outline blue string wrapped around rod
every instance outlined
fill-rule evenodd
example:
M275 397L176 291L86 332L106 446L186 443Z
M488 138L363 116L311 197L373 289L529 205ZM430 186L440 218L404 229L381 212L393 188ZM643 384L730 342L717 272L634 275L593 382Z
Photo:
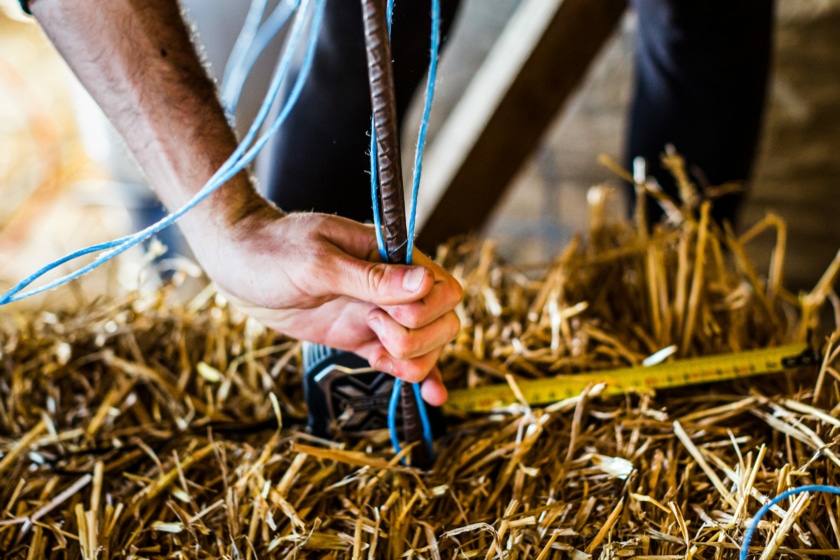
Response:
M422 164L431 109L433 104L439 58L441 17L440 0L432 0L430 55L430 62L425 92L423 112L414 155L414 168L407 231L407 247L406 264L411 264L414 245L417 205L422 169ZM371 144L370 149L372 206L379 253L383 260L388 261L388 252L383 234L379 201L380 196L376 162L376 142L375 129L371 123ZM390 439L397 454L401 451L396 423L397 407L402 381L396 378L389 404L388 417L388 424ZM419 385L413 383L413 389L423 430L424 443L432 454L433 442L431 424L425 404L422 398ZM391 28L394 0L388 0L387 13L389 33Z

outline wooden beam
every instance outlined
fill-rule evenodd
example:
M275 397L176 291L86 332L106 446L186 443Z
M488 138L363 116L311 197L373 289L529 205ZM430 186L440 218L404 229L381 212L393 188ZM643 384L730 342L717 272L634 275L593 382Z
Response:
M626 0L525 0L513 16L430 147L426 158L418 214L421 231L417 246L430 250L454 235L479 230L510 182L537 145L547 128L586 73L590 64L612 34L626 7Z

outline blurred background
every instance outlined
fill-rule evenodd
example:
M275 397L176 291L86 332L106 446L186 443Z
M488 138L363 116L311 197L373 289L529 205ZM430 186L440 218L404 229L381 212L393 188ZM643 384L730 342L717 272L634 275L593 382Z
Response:
M138 227L132 216L156 216L160 211L116 136L40 31L10 0L0 0L0 289L5 289L47 262L77 248L125 234ZM755 179L738 229L743 231L772 210L786 221L789 233L785 284L793 290L811 288L840 248L840 55L840 0L779 0L772 83ZM495 239L502 254L513 263L530 263L552 259L575 232L586 230L586 189L597 184L619 184L612 174L596 162L601 152L620 160L631 82L635 17L630 10L564 111L557 115L546 137L516 179L482 234ZM431 133L433 137L520 2L516 0L466 0L443 58ZM215 74L220 76L248 7L246 0L192 0L184 2ZM86 302L111 286L135 282L142 256L139 250L73 288L49 294L47 302L72 297ZM241 128L249 123L270 76L273 56L267 52L248 83L236 119ZM775 239L770 232L750 245L753 258L765 268ZM163 242L177 247L175 238Z

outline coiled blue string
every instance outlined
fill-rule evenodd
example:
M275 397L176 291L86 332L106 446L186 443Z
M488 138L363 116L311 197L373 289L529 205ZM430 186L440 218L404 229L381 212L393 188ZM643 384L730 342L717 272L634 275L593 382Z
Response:
M292 28L287 47L284 51L268 92L252 125L234 152L196 195L183 207L156 223L137 233L107 242L94 245L71 253L43 267L20 282L0 297L0 306L27 298L62 285L78 278L140 243L169 226L245 168L256 156L285 120L299 97L313 61L317 38L323 17L326 0L303 0ZM279 92L281 84L291 65L294 53L306 27L306 19L310 19L309 32L304 59L293 87L283 107L266 132L254 142ZM76 271L46 284L38 288L23 292L31 283L65 263L85 255L106 251L92 262ZM309 18L310 6L315 1Z
M754 533L757 528L760 521L767 512L774 506L790 497L801 493L810 492L820 492L840 495L840 487L824 485L807 485L800 487L788 490L776 496L763 506L758 511L752 519L745 533L741 547L739 556L739 560L747 560L749 550L749 546Z
M236 102L231 103L233 97L239 97L239 92L233 92L235 82L242 83L238 76L248 52L250 51L261 24L267 4L267 0L251 0L243 25L231 51L224 69L220 91L223 106L232 113L231 106L235 107Z
M430 55L430 62L425 92L423 112L415 149L414 166L407 230L407 249L406 264L411 264L414 245L417 204L428 125L434 96L440 48L440 31L441 23L440 0L432 0ZM380 197L376 161L375 128L371 125L371 186L374 222L379 252L382 258L387 261L389 257L382 230L379 201ZM391 442L398 455L401 450L396 423L396 416L402 381L396 378L389 403L388 416L388 426ZM433 441L431 424L426 407L421 395L420 386L415 382L412 386L423 430L424 443L433 456ZM389 0L387 6L388 24L390 32L394 0Z
M221 97L223 106L232 116L235 112L246 80L259 57L286 24L291 16L300 5L300 0L282 0L275 8L264 23L260 25L267 0L253 0L242 29L227 62L221 87Z

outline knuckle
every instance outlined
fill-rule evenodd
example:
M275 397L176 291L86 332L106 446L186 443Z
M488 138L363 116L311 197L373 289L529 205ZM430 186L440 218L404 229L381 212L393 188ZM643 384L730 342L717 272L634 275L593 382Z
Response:
M449 335L448 339L451 340L455 338L459 332L461 327L461 323L460 319L456 313L451 312L447 315L448 321Z
M391 342L388 348L389 351L395 358L403 360L410 358L413 354L413 345L408 336L400 336L389 342Z
M316 247L313 251L301 254L299 257L300 269L308 275L322 272L320 269L322 266L324 257L323 252Z
M398 369L397 376L404 381L411 383L418 383L424 380L426 376L426 372L424 370L416 360L411 360L409 361L405 361L399 364Z
M412 305L404 305L396 307L391 310L391 316L400 324L409 329L413 329L420 328L423 324L420 309Z
M310 231L316 234L323 231L330 226L331 216L315 212L301 212L294 215L305 222Z
M311 290L316 286L323 282L330 283L333 279L335 272L333 267L324 265L329 261L327 252L316 246L313 251L302 253L299 255L295 264L299 272L298 276L302 284Z
M452 305L455 306L463 300L464 294L464 290L460 283L453 279L452 278L451 285L450 295Z
M382 287L385 281L386 271L385 266L378 264L373 264L368 266L366 272L366 279L367 287L373 292L378 292Z

